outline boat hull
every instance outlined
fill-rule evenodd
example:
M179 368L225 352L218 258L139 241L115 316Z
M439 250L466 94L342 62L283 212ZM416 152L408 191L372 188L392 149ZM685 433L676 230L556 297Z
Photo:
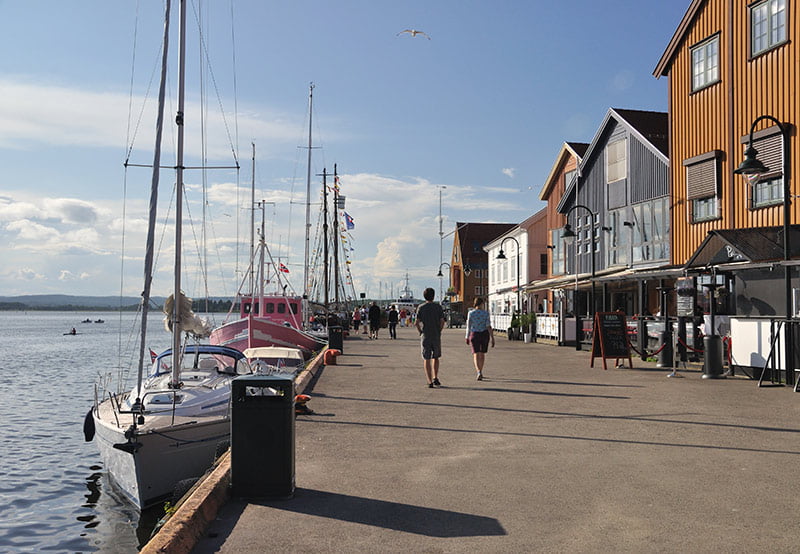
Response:
M243 351L248 348L271 346L298 348L303 351L305 357L309 358L311 354L324 346L325 342L293 327L284 325L262 318L243 318L223 325L212 331L209 340L212 344L228 346Z
M199 478L212 466L220 445L230 443L230 421L227 415L212 416L204 418L173 418L169 416L151 416L145 425L139 427L131 442L138 443L135 449L123 450L113 446L128 444L125 433L131 422L116 424L111 406L103 406L111 401L106 401L93 411L96 433L95 437L104 465L116 488L132 503L141 509L146 508L171 497L177 483L184 480ZM130 418L130 414L117 414L121 418Z

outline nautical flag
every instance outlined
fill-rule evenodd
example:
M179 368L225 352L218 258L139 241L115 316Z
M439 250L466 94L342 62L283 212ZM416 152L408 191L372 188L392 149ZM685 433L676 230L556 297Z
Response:
M344 212L345 219L346 225L346 229L349 230L354 229L355 225L354 223L354 219L346 212Z
M149 349L149 351L151 358L151 363L155 361L157 357L157 353L151 349Z
M280 263L279 266L279 271L285 273L289 273L289 269L282 263Z

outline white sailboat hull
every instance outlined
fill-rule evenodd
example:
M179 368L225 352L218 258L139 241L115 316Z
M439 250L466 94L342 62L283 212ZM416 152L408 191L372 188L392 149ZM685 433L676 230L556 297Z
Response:
M146 425L139 427L132 442L140 444L132 453L114 447L115 444L126 444L125 431L130 425L117 426L110 407L101 404L94 413L97 445L107 470L117 488L134 504L141 509L152 505L171 496L178 482L202 476L213 463L219 443L228 443L230 435L230 419L226 416L216 416L204 418L176 418L174 424L170 416L154 416Z

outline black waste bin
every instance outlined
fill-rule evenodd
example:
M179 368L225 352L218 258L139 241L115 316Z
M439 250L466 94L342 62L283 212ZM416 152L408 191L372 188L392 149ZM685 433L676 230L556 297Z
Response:
M338 350L343 353L343 330L341 326L328 326L328 342L329 340L328 348Z
M295 400L293 379L277 376L247 375L232 380L231 444L231 478L232 494L237 497L257 498L280 497L292 497L295 485Z

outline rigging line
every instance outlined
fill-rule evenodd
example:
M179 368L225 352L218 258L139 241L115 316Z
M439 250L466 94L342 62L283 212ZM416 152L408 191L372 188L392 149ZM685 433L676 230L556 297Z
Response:
M140 3L137 0L135 12L133 38L132 52L129 93L128 112L126 135L126 150L131 143L131 119L133 99L133 93L135 69L136 53L138 32L139 12ZM130 150L125 155L126 162L129 157Z
M234 147L233 140L225 112L214 72L208 52L204 34L200 24L196 10L193 1L192 6L196 22L198 25L198 31L201 48L205 54L206 68L209 74L215 93L221 116L235 163L239 166L239 161L237 153Z
M124 274L126 223L127 199L127 181L128 171L125 167L123 182L122 222L121 237L120 276L120 285L119 296L120 300L119 320L120 330L122 327L122 302L124 287ZM122 359L122 333L118 333L118 352L117 363L119 364L118 369L123 368Z

